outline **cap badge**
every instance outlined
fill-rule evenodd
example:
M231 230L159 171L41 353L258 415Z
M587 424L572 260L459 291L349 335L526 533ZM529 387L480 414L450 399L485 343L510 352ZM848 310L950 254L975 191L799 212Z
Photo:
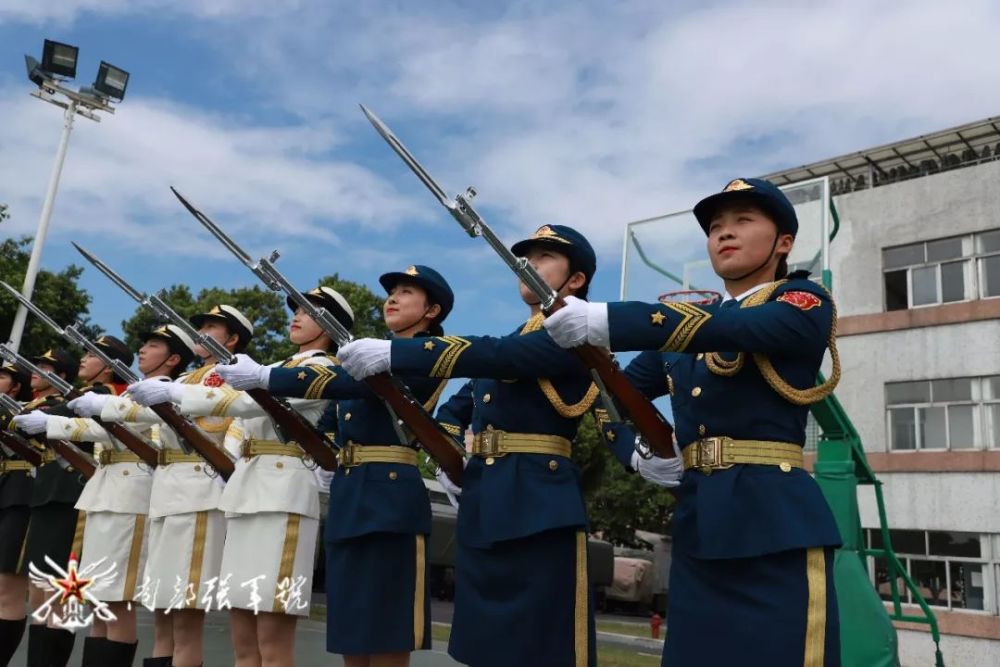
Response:
M418 272L415 266L411 265L406 269L405 273L408 275L413 276L417 276Z
M722 192L742 191L754 189L754 186L741 179L736 179L727 184L727 185Z

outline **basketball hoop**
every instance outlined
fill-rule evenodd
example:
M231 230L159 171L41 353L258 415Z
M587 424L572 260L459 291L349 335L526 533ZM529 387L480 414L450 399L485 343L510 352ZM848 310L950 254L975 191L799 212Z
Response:
M710 290L680 290L663 293L659 297L660 303L690 303L694 305L709 305L721 300L722 296L720 293Z

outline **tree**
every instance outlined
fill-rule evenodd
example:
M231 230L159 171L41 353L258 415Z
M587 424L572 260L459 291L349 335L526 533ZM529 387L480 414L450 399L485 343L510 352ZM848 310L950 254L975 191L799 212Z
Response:
M605 539L615 544L636 547L649 546L635 536L636 529L662 533L666 530L673 510L673 499L666 489L647 482L638 475L627 472L615 458L599 434L593 416L588 414L582 421L573 445L573 459L581 469L581 481L592 532L600 531Z
M41 269L37 275L31 300L61 326L81 322L83 334L93 337L99 336L102 330L88 322L88 308L91 298L85 291L78 287L78 281L83 269L75 265L71 265L57 273ZM0 279L18 290L23 285L30 254L31 236L17 239L9 238L0 243ZM53 347L69 348L67 342L29 313L19 352L26 356L38 355ZM9 336L18 304L13 298L4 293L0 297L0 335Z
M296 348L286 337L290 314L283 295L257 286L225 290L218 288L204 288L195 297L187 285L174 285L167 289L163 299L185 319L197 313L206 312L216 305L223 304L234 306L250 319L254 326L254 336L246 352L256 360L266 363L286 358L295 352ZM341 279L335 275L321 279L320 284L332 287L342 294L354 310L356 322L354 335L382 337L387 330L381 318L381 299L363 285ZM137 348L142 334L162 324L148 309L140 307L122 325L127 344L133 349Z

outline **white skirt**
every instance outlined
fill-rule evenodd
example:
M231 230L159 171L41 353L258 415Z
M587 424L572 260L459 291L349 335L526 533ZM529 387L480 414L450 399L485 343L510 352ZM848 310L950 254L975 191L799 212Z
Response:
M143 514L131 514L99 511L87 512L79 570L84 571L93 564L98 563L94 572L103 572L114 563L116 569L114 578L103 579L92 590L95 596L105 602L133 601L140 590L140 578L146 556L147 517Z
M151 610L199 609L209 611L218 609L219 575L226 532L226 519L221 511L209 510L163 516L149 520L148 556L143 578L142 594L136 601Z
M277 512L264 512L253 514L229 515L222 559L220 579L228 589L227 599L232 608L248 610L258 613L271 612L308 617L311 598L315 554L319 521L302 515Z

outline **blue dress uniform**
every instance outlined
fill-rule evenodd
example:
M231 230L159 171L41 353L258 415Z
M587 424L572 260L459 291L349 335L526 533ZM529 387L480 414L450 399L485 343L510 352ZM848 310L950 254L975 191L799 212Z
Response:
M268 389L273 395L336 400L336 437L340 445L339 466L330 484L329 507L325 530L327 609L327 651L344 655L373 655L431 648L429 577L426 544L432 525L430 500L418 467L415 443L401 442L390 413L366 383L355 380L339 366L271 370ZM453 293L445 280L432 268L416 264L405 271L385 274L379 279L388 292L401 280L411 281L426 289L430 300L442 307L434 326L436 331L453 306ZM424 376L401 378L425 409L432 411L447 381ZM428 340L423 332L418 340Z
M646 350L625 369L628 376L649 398L670 394L686 471L678 491L678 505L673 518L673 545L667 637L663 665L742 665L816 667L839 665L839 626L832 574L833 550L842 542L832 514L814 479L801 466L808 406L831 392L840 370L834 342L836 311L828 292L799 273L763 286L741 300L706 306L683 303L654 304L627 302L607 305L611 350ZM767 182L740 178L726 192L762 192L761 197L785 197ZM817 387L816 380L826 348L830 347L835 369L830 382ZM608 429L618 457L624 460L627 435L614 425ZM769 206L782 231L793 227Z
M441 378L464 377L473 379L439 409L437 419L458 437L470 426L474 434L473 453L464 474L458 514L454 618L448 651L457 661L476 667L523 665L535 667L584 667L596 664L592 604L587 573L587 516L577 466L568 457L581 417L593 404L598 392L576 355L559 347L542 328L540 314L504 337L443 336L420 340L393 340L391 354L392 373L407 376L418 374ZM589 280L594 271L594 254L588 242L572 228L554 225L541 227L534 236L512 248L517 255L528 245L543 243L570 257L572 270L581 269Z
M27 531L32 493L33 473L33 466L11 452L5 450L0 455L0 574L16 574ZM0 367L0 372L8 375L24 389L30 399L30 375L13 366L5 364ZM7 428L8 423L0 423L0 428ZM0 646L0 657L4 647Z

